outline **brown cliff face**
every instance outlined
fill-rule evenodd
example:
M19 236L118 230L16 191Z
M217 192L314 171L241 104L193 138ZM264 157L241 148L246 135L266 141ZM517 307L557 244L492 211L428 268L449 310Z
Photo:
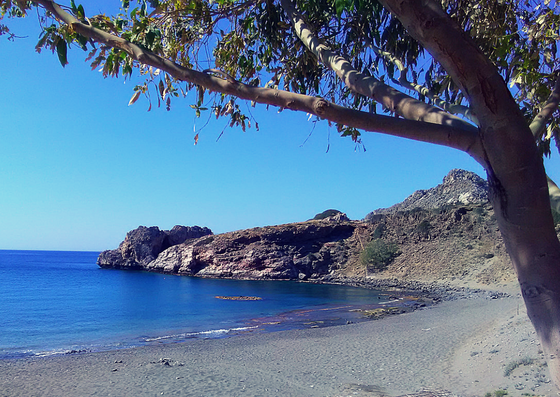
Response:
M172 247L165 251L155 260L145 267L150 270L208 277L221 277L251 279L298 279L317 278L337 269L339 264L346 262L346 250L336 250L332 247L342 244L353 235L357 223L349 221L333 222L329 220L324 220L250 229L201 238Z
M256 228L215 235L208 228L194 228L177 227L167 232L154 228L141 227L130 232L117 250L103 252L98 259L99 267L134 268L167 273L207 277L259 279L331 280L342 277L396 278L405 281L448 281L484 285L510 282L515 280L511 264L504 248L491 205L472 199L482 186L470 173L464 174L454 169L446 178L443 184L422 194L422 202L430 202L429 208L397 208L370 214L365 221L351 221L342 213L322 219L284 225ZM381 267L366 267L361 254L373 239L397 248L399 253ZM442 208L433 208L433 203L451 203L445 194L460 197L464 204L455 202ZM181 238L171 239L177 233L176 228L184 228Z
M116 251L108 251L102 254L98 262L102 267L135 268L167 273L205 277L252 279L279 279L320 280L348 276L383 278L397 278L401 280L436 281L466 280L481 284L506 283L514 280L513 272L494 219L492 207L486 206L453 207L437 210L420 210L374 215L367 221L338 220L331 218L291 224L250 229L216 235L207 235L186 241L163 250L156 257L148 255L139 260L132 254L135 266L127 266L133 259L107 266ZM382 270L365 267L360 258L363 249L374 239L396 244L399 254ZM124 252L128 252L131 236L127 236L120 249Z

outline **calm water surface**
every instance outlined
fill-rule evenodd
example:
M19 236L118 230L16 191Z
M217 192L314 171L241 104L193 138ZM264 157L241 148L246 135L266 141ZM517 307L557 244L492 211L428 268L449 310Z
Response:
M193 278L144 272L101 269L95 265L98 252L9 251L0 249L0 358L53 354L75 350L99 350L129 347L159 341L201 336L208 337L224 335L236 330L251 327L250 319L275 316L286 312L348 304L365 305L379 302L380 292L349 287L278 281L247 281ZM263 299L258 301L231 301L215 299L219 296L257 296Z

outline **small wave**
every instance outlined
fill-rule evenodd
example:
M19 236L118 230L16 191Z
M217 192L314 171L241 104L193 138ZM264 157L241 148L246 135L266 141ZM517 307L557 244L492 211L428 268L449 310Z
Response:
M57 350L51 350L47 351L33 352L32 355L36 357L47 357L57 355L75 354L84 353L90 352L92 350L82 349L59 349Z
M379 305L385 305L394 303L399 302L402 300L400 299L395 299L393 300L381 302L380 301Z
M258 328L258 326L252 326L248 327L240 327L227 329L223 329L209 330L189 333L185 333L172 335L168 335L156 337L146 338L143 340L146 342L153 342L162 340L175 339L191 338L195 338L199 336L205 336L209 335L213 336L217 336L229 333L231 332L242 331Z

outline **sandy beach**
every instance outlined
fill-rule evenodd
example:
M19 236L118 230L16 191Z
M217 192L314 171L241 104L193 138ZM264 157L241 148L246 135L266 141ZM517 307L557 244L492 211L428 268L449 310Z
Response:
M428 390L449 393L439 395L480 396L499 390L507 390L509 396L557 396L549 378L535 334L527 318L521 297L495 299L480 298L449 301L421 310L374 321L330 327L265 333L255 332L224 339L193 340L188 342L105 352L74 354L41 358L0 361L0 396L244 396L400 396Z

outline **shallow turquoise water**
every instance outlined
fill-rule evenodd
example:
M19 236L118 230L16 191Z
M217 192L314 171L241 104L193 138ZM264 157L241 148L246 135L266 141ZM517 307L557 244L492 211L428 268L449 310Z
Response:
M246 281L196 278L135 271L99 269L96 265L97 252L9 251L0 249L0 358L53 354L75 350L100 350L126 347L169 340L181 340L193 337L218 337L256 326L252 319L286 315L307 309L328 308L339 305L366 305L380 302L380 292L349 287L280 281ZM230 296L257 296L263 299L258 301L232 301L216 299L217 295Z

